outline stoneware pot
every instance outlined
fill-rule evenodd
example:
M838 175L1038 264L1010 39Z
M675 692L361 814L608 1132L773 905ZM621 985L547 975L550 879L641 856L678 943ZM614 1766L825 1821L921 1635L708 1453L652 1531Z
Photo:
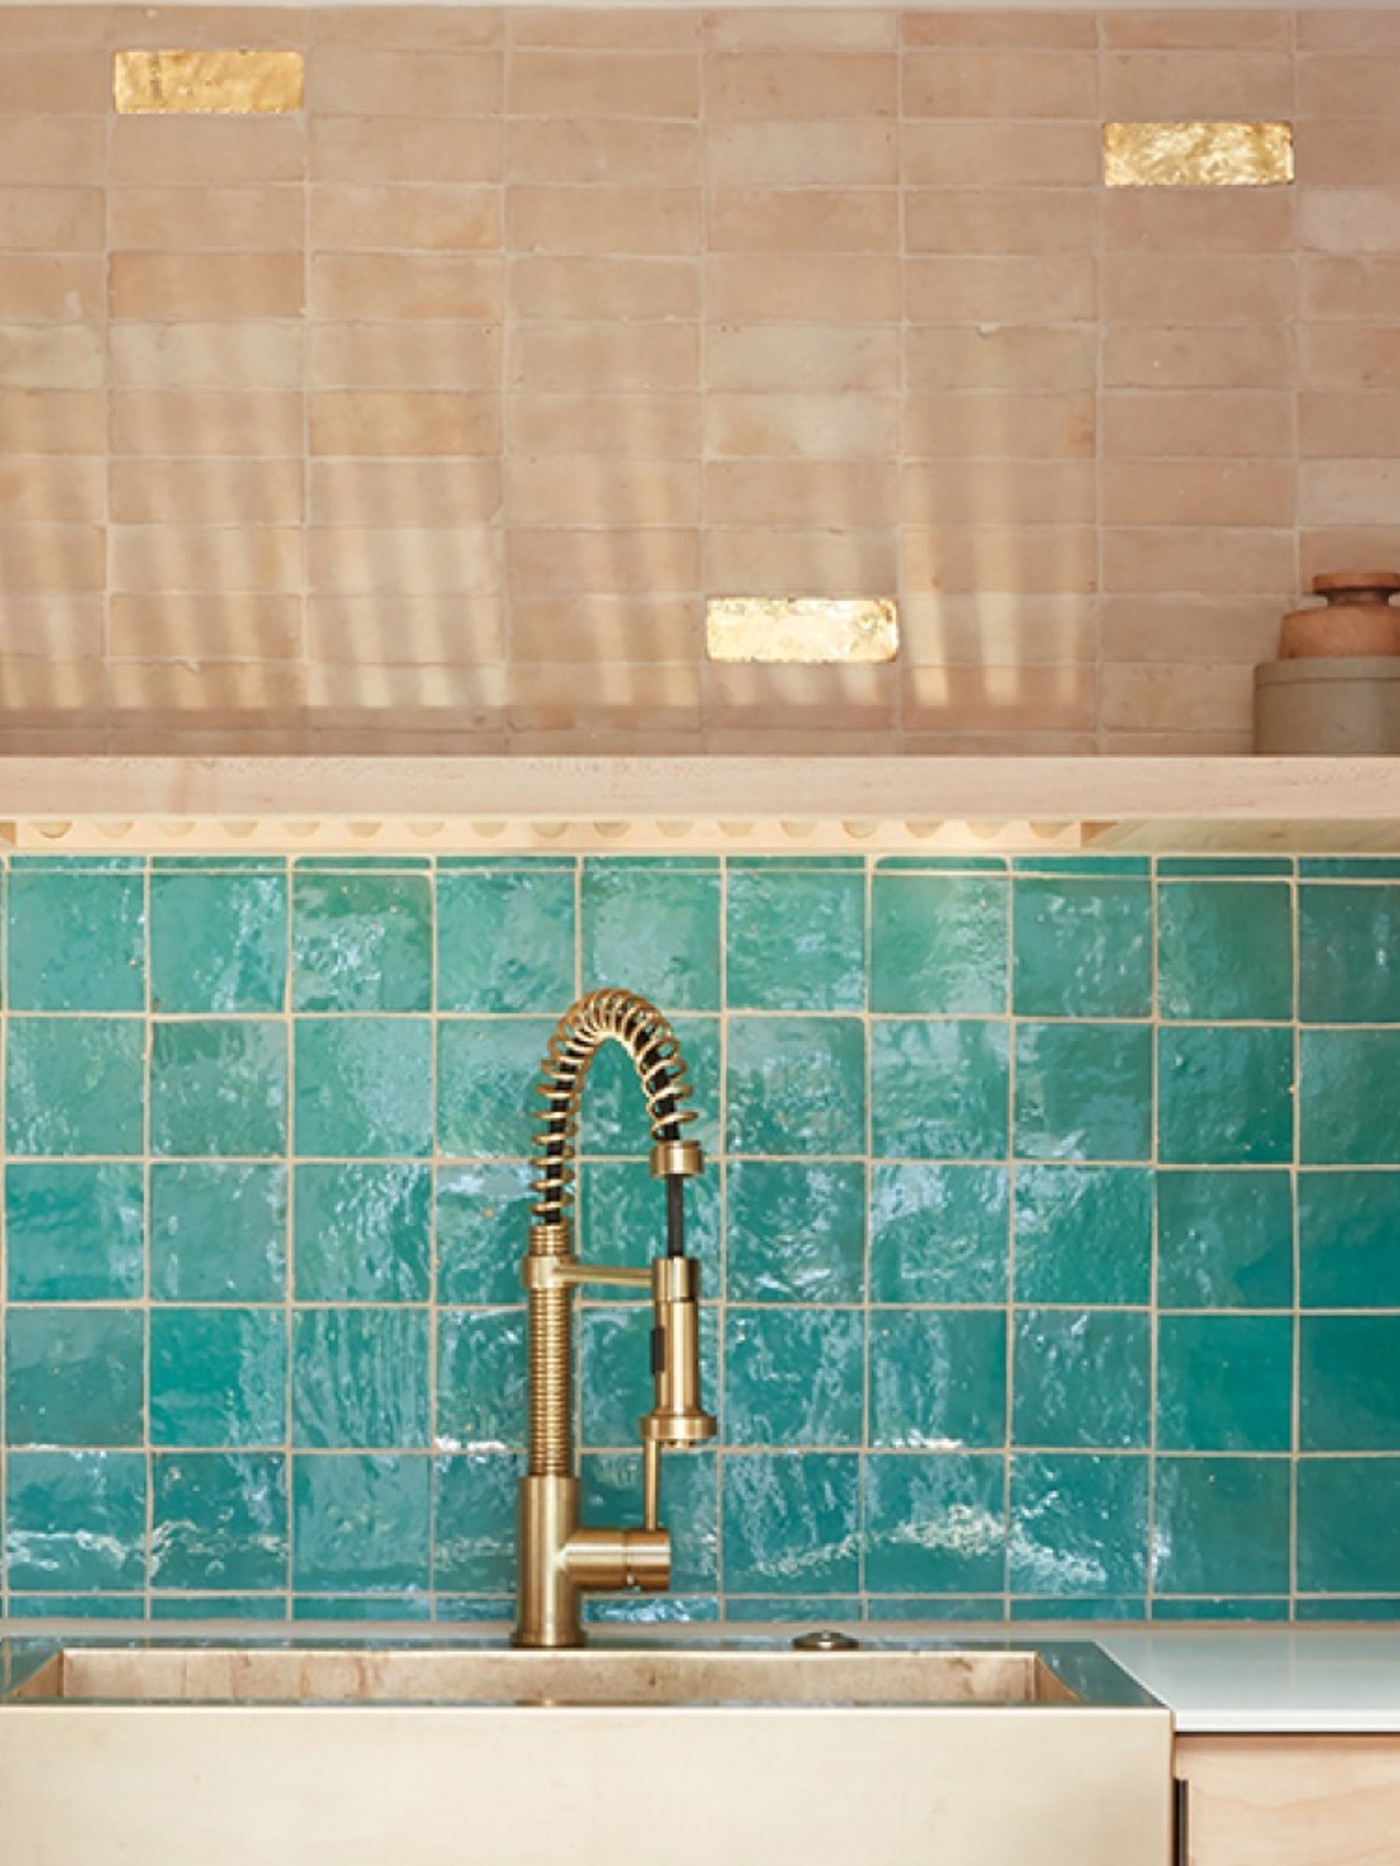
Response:
M1296 610L1283 617L1278 655L1281 660L1347 657L1400 657L1400 610L1390 600L1400 589L1400 574L1380 571L1345 571L1314 576L1313 593L1324 597L1324 606Z

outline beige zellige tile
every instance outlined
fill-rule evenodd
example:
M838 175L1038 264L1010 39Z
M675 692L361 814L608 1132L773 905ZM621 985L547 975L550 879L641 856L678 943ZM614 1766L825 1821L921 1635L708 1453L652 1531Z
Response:
M217 458L115 459L110 466L111 517L115 522L148 526L238 524L284 526L299 525L304 515L304 466L300 459L256 460Z
M0 30L7 46L17 49L24 46L58 46L71 51L80 48L100 50L106 46L112 15L104 5L77 5L53 10L29 7L22 3L0 6Z
M895 124L882 120L779 122L720 122L708 124L705 148L706 164L711 186L722 187L891 186L899 180L899 144Z
M1175 593L1165 596L1141 595L1103 597L1100 604L1104 657L1120 662L1235 663L1251 666L1274 657L1278 645L1280 607L1274 596L1194 597Z
M1298 396L1299 450L1301 458L1393 457L1396 435L1400 430L1400 386L1388 392L1306 390Z
M1294 244L1294 191L1270 188L1228 189L1206 188L1143 189L1124 188L1108 190L1102 207L1105 250L1194 253L1285 252Z
M314 46L334 45L399 47L415 51L499 46L504 41L505 21L503 9L486 5L460 9L435 5L392 4L317 8L304 17Z
M967 594L936 592L905 594L900 601L901 658L913 665L988 664L1004 667L1062 666L1095 659L1098 637L1097 600L1080 595L1050 595L983 591Z
M1092 50L1096 44L1096 14L1088 9L976 9L919 9L901 13L902 40L906 45L975 46L1012 48L1076 48Z
M896 252L899 242L899 196L894 189L750 190L717 190L711 195L708 228L710 251L756 251L785 256L791 252L867 253Z
M706 588L714 592L764 596L823 596L833 594L887 594L895 589L899 570L897 541L891 529L869 532L841 530L828 526L789 530L768 526L757 529L711 527L706 535L704 555Z
M301 457L305 446L305 398L294 392L241 393L212 390L164 391L118 391L111 397L111 449L113 454L169 458L183 455L267 459Z
M103 526L29 522L0 526L0 554L6 592L19 596L68 592L83 593L103 590L106 580L106 535Z
M1348 324L1305 324L1300 331L1299 380L1305 388L1375 389L1390 390L1400 389L1400 328L1393 324Z
M873 666L834 665L830 666L725 663L708 665L704 671L707 721L718 728L781 727L789 731L804 727L844 733L889 728L897 720L900 695L900 674L897 665Z
M1357 524L1302 529L1299 543L1299 588L1308 589L1314 575L1352 566L1388 566L1400 560L1400 524L1392 523L1385 526Z
M718 50L740 47L792 47L810 49L818 47L849 51L874 50L898 44L898 13L884 8L858 8L770 7L721 8L704 16L706 45Z
M668 394L657 395L541 394L516 391L506 397L506 423L512 457L546 454L618 456L623 458L694 459L700 445L701 399L698 395Z
M110 190L108 209L108 236L112 250L194 253L202 252L291 251L301 244L305 209L301 188L278 185L252 188L120 187Z
M1308 188L1383 186L1392 182L1400 168L1400 115L1391 119L1333 117L1303 120L1295 128L1296 169L1301 182Z
M486 389L500 385L501 329L496 324L422 321L413 323L316 323L310 328L306 380L312 388Z
M404 182L423 186L448 183L492 183L502 179L504 134L500 120L494 117L451 119L409 116L353 117L315 117L309 125L311 177L317 181L385 185Z
M503 94L504 60L498 51L389 50L357 44L349 47L327 46L320 48L307 67L307 107L315 115L341 115L447 117L491 116L499 113Z
M300 251L251 253L115 252L110 269L111 315L120 318L211 321L247 318L271 319L300 317L304 299L304 260Z
M101 186L106 178L106 125L102 118L25 116L0 117L0 175L9 187Z
M161 658L153 661L112 661L107 670L113 732L159 722L167 731L184 723L209 731L218 726L261 729L303 721L306 705L306 672L293 664L222 661L195 662Z
M497 256L423 253L389 254L314 255L311 264L311 305L316 318L342 321L495 320L501 316L503 301L503 264Z
M594 323L528 323L515 330L510 352L509 377L512 386L537 391L577 392L682 391L697 388L699 369L699 326L688 322L637 324L602 321Z
M211 7L196 3L144 9L121 9L109 17L109 35L124 45L154 49L177 47L222 49L232 46L300 49L306 42L306 16L300 7L282 5L236 4Z
M1068 121L988 121L906 120L901 127L901 164L905 185L943 189L972 188L980 189L1098 187L1102 173L1101 139L1097 123Z
M714 392L707 399L705 409L705 444L709 454L738 457L858 459L890 457L898 447L899 403L897 397L847 392L834 395L781 395Z
M900 511L904 524L925 526L1055 524L1091 524L1095 516L1095 470L1088 459L976 459L962 458L906 463L900 477Z
M698 462L592 455L577 456L545 455L512 458L507 465L505 484L505 511L509 522L528 525L603 526L624 522L640 526L683 527L700 523L700 468Z
M1386 188L1348 189L1336 188L1303 190L1299 202L1299 242L1303 250L1350 256L1377 254L1400 254L1400 185Z
M8 50L0 66L0 115L53 116L76 114L102 116L110 106L110 66L106 51L95 47Z
M631 50L679 49L700 43L701 16L690 8L674 11L648 7L583 9L565 6L514 8L510 15L510 39L514 46L592 47Z
M51 325L18 323L0 325L0 389L100 389L106 376L102 329L98 325L73 323Z
M1100 101L1104 120L1151 121L1200 120L1280 120L1293 116L1294 84L1292 59L1286 51L1110 51L1103 58L1100 75Z
M327 391L314 392L309 399L309 437L311 454L386 457L494 454L500 444L500 399L495 393L412 391Z
M1222 732L1247 730L1252 716L1253 669L1235 664L1105 664L1101 671L1101 719L1105 727L1136 732Z
M766 524L787 527L811 526L815 514L834 528L852 531L874 531L896 525L899 511L899 467L895 460L758 460L728 459L707 462L704 474L705 510L710 525Z
M1231 458L1287 460L1293 453L1294 398L1285 390L1144 391L1108 391L1101 399L1103 450L1108 458Z
M508 313L516 319L638 320L698 317L703 303L700 257L620 258L607 255L564 256L541 254L512 258L508 269L506 295Z
M511 184L507 193L507 239L513 252L547 251L561 253L682 254L700 251L701 200L698 189L684 188L527 186Z
M1301 118L1396 117L1400 112L1400 46L1393 42L1388 45L1345 54L1321 53L1301 56L1298 62L1298 108Z
M494 458L446 458L428 459L319 459L312 462L309 491L310 514L315 524L365 527L400 522L435 527L464 523L487 524L501 511L501 464Z
M312 528L307 537L307 569L309 588L319 593L381 593L385 595L435 595L497 591L501 583L500 540L490 527L459 525L437 529L402 523L396 526Z
M306 123L300 116L232 117L179 116L124 116L113 119L110 129L110 183L115 187L245 188L304 180L307 163Z
M1296 16L1297 43L1300 51L1372 51L1400 49L1400 21L1390 9L1350 6L1327 11L1307 9Z
M112 383L115 387L164 389L201 388L287 390L300 388L303 374L303 332L299 322L250 320L231 324L129 322L115 325L109 335Z
M906 458L1091 458L1095 447L1095 398L1091 392L1034 394L1016 393L966 393L958 389L947 392L908 396L902 414L902 448Z
M771 52L759 49L714 52L705 60L706 115L716 122L788 119L829 122L844 119L893 118L898 112L898 61L894 52L866 52L842 48L815 50L799 45Z
M900 321L904 300L904 267L895 254L785 253L781 265L773 265L763 252L712 253L705 263L705 306L711 320L753 322L764 319L828 323L843 327Z
M1294 362L1291 332L1276 324L1256 327L1122 325L1107 327L1103 336L1102 382L1110 388L1217 389L1277 389L1293 382Z
M105 238L102 190L88 187L31 187L0 184L0 248L10 253L81 253L101 251Z
M14 255L0 254L0 300L6 317L13 320L70 321L100 317L106 309L106 261L100 256L55 256L34 253Z
M1246 255L1151 254L1137 251L1107 255L1103 263L1103 314L1108 321L1215 325L1222 324L1252 324L1285 320L1294 315L1297 289L1296 261L1292 254Z
M1086 119L1096 114L1098 78L1096 57L1088 51L950 48L908 51L903 62L902 106L904 117Z
M597 662L588 680L581 681L575 666L512 668L508 682L508 722L516 730L595 731L600 729L655 734L699 725L700 687L698 668L687 666Z
M556 118L576 113L584 100L589 117L658 118L689 118L697 114L700 96L700 60L694 52L650 52L579 49L517 48L512 54L507 75L506 108L512 115Z
M974 526L906 527L901 542L903 562L902 589L915 593L939 590L960 593L984 591L1043 594L1092 593L1097 587L1098 540L1092 526L1037 526L991 523Z
M910 391L1020 390L1029 393L1092 389L1096 380L1098 344L1096 331L1078 327L1041 327L1033 326L964 327L922 326L909 330L905 345L906 382Z
M604 593L586 592L563 598L514 598L511 605L510 649L513 663L572 664L598 662L695 662L700 655L702 638L701 605L694 597L626 598Z
M110 545L111 588L115 591L154 593L168 590L195 592L298 590L302 583L303 540L299 528L226 524L200 526L114 525Z
M1225 7L1210 9L1194 7L1179 11L1139 9L1105 12L1102 17L1103 44L1113 49L1158 52L1172 50L1226 51L1231 50L1290 51L1293 44L1295 14L1285 9L1250 10Z
M1094 252L1099 241L1099 200L1091 190L937 190L932 188L905 191L906 242L909 252L988 254L1065 254Z
M1400 459L1322 459L1305 461L1299 468L1298 513L1300 525L1317 527L1340 526L1393 526L1400 522Z
M1107 525L1288 526L1293 520L1295 486L1291 462L1261 460L1166 461L1125 459L1117 461L1104 481L1102 515Z
M107 449L107 413L104 395L94 391L0 389L0 435L4 435L6 452L18 455L104 454Z
M45 456L29 457L7 453L0 461L0 526L29 520L53 523L101 523L106 515L106 469L103 461L90 453L65 457Z
M502 199L499 187L489 185L473 188L457 185L366 187L319 184L311 190L310 235L312 246L320 252L346 252L418 250L443 252L489 250L499 247L502 235Z
M1295 580L1295 550L1292 530L1159 525L1150 527L1107 527L1103 541L1104 588L1118 593L1126 591L1240 594L1274 592L1283 595L1293 591Z
M112 598L109 628L109 651L113 658L151 662L166 659L201 663L213 660L242 662L295 660L302 652L302 596L283 592L230 591L193 593L162 589L154 593L118 593Z
M1039 667L1032 678L1018 664L944 667L909 665L903 671L902 718L907 731L1022 733L1028 729L1042 735L1053 729L1063 733L1088 731L1096 722L1097 692L1096 670L1080 661Z
M501 664L505 650L504 616L500 597L489 593L472 593L468 601L459 593L402 595L390 606L377 594L328 594L313 591L306 605L306 651L310 664L325 667L399 667L424 671L444 665L489 666Z
M102 597L67 594L57 602L48 597L8 597L0 610L0 668L8 668L20 661L33 661L41 667L100 660L105 647L105 607Z
M594 182L628 186L641 174L650 178L653 187L697 185L701 176L702 148L698 123L691 122L581 116L567 112L559 118L521 119L510 122L507 167L512 183L552 183L571 186ZM582 100L576 96L570 110L577 111Z
M700 536L698 530L653 528L574 529L516 526L507 533L507 568L510 590L527 595L558 595L578 588L642 595L649 591L670 592L698 589L700 580Z
M1089 321L1097 316L1097 263L1091 256L1046 254L1026 256L945 255L907 259L904 266L905 311L910 323L981 324L990 322L1027 324Z
M899 334L894 328L763 323L719 325L710 331L706 352L706 380L710 389L781 393L806 390L819 395L849 391L897 393L900 385L901 368Z

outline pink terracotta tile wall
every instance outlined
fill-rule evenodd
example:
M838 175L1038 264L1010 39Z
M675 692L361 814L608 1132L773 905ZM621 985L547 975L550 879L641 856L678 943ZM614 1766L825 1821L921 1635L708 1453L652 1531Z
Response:
M0 749L1235 751L1248 747L1250 673L1304 579L1320 568L1400 566L1400 16L1393 12L371 9L154 9L0 8ZM706 594L898 594L905 641L895 666L825 669L706 665L702 647ZM1122 119L1280 118L1297 124L1298 185L1290 190L1107 191L1100 181L1099 123ZM116 117L109 106L116 48L255 45L306 52L306 110L281 117Z

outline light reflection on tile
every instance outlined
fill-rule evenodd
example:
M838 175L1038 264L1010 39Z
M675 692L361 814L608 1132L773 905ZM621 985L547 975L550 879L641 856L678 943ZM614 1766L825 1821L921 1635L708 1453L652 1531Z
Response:
M1115 187L1243 187L1288 185L1294 180L1293 125L1281 122L1190 121L1186 122L1119 122L1103 126L1104 179L1107 185Z
M898 612L893 600L808 598L730 597L710 599L707 605L707 653L715 661L812 664L891 661L898 651Z

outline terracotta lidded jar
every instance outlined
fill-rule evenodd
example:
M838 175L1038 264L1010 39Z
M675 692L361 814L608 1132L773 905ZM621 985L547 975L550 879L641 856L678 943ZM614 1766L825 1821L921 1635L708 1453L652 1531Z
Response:
M1299 609L1283 616L1278 656L1281 660L1400 656L1400 610L1391 600L1400 590L1400 573L1381 571L1345 571L1314 576L1312 589L1324 599L1324 606Z

